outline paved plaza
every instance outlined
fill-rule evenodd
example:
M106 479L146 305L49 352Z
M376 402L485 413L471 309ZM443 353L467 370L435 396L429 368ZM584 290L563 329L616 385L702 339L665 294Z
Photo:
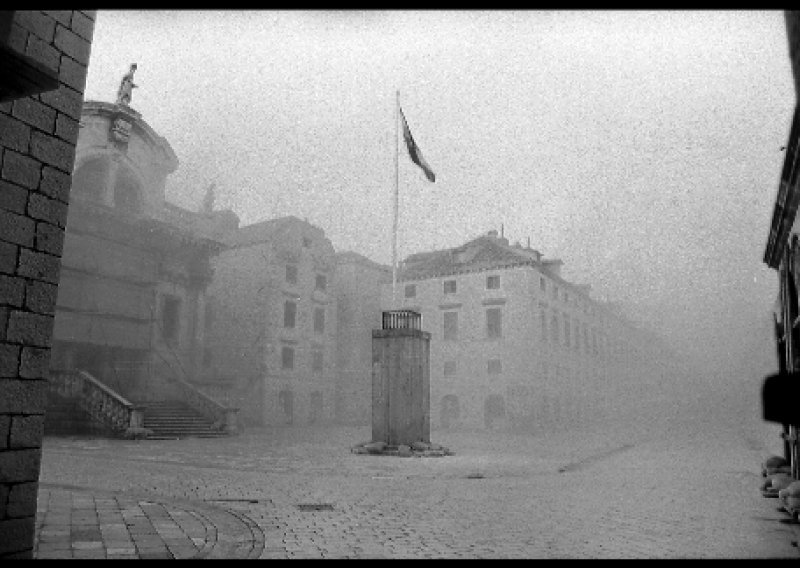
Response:
M432 441L449 447L456 455L441 457L397 457L356 455L349 448L370 438L370 427L295 427L250 429L233 438L143 441L45 437L38 505L35 558L411 558L798 558L799 525L760 492L762 459L779 449L775 427L726 412L727 420L687 411L680 415L632 424L512 435L499 432L432 432Z

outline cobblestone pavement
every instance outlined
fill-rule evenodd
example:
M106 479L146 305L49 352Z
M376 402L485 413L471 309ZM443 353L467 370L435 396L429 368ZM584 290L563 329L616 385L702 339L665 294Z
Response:
M759 492L761 460L780 449L775 428L752 421L750 425L684 416L649 423L648 429L601 426L578 431L512 435L495 432L432 432L432 440L454 450L454 456L418 458L355 455L349 448L370 438L370 427L252 429L234 438L142 441L46 437L42 460L35 554L36 558L190 558L732 558L798 558L799 525Z

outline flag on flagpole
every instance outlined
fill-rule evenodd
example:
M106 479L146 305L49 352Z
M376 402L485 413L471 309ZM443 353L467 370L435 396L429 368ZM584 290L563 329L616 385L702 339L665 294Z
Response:
M421 168L430 182L435 182L435 175L431 168L422 155L420 150L414 140L402 110L400 107L400 115L402 119L403 127L403 134L411 160Z

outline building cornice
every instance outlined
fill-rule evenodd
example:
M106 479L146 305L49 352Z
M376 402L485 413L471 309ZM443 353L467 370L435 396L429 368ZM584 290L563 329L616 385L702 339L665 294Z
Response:
M112 123L117 119L121 118L127 121L139 131L147 143L161 151L164 161L165 170L169 173L175 172L179 163L177 156L168 141L153 130L141 116L141 114L129 107L101 101L88 100L83 103L82 116L107 116Z
M800 194L797 188L798 138L800 134L800 108L796 105L789 137L786 147L786 154L779 184L778 192L775 203L765 252L763 260L770 268L777 269L788 241L788 237L795 220Z

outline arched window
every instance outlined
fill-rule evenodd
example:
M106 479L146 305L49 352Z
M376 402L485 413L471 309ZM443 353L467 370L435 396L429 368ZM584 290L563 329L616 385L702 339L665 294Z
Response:
M484 402L484 419L486 428L491 428L500 420L504 418L506 414L505 407L505 402L502 396L498 395L489 395Z
M558 316L554 314L551 317L551 339L554 344L558 344L559 342L560 329Z
M107 159L102 157L97 157L89 160L78 167L73 174L72 178L71 195L79 198L102 203L106 185L108 178L108 172L109 164Z
M445 395L441 400L441 424L443 428L448 428L454 425L459 418L460 412L460 407L458 398L454 395Z
M124 212L131 213L137 213L141 211L141 191L138 181L133 173L129 168L121 166L118 172L116 182L114 189L114 207Z

